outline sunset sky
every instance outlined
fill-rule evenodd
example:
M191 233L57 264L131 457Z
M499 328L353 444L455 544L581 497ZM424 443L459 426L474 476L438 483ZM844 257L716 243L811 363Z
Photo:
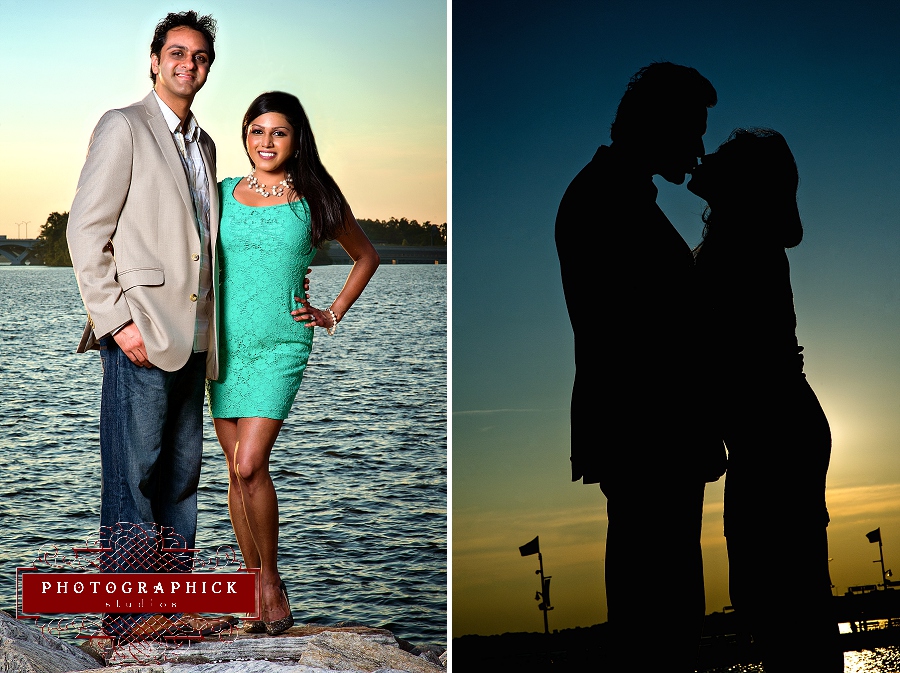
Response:
M192 109L218 146L218 178L245 174L250 168L239 141L241 118L256 94L277 88L298 95L309 117L323 162L341 186L357 217L373 219L405 218L442 223L447 221L447 3L443 0L296 0L265 4L220 0L182 3L152 2L37 0L26 5L0 0L0 61L3 65L0 113L0 235L36 237L51 211L69 211L92 129L104 111L140 100L150 91L149 45L156 22L168 12L192 9L217 18L216 61Z
M553 235L555 213L567 184L608 138L608 128L630 75L653 60L669 60L699 69L717 88L720 103L710 111L705 144L710 152L737 126L769 126L783 133L796 156L801 178L799 202L807 236L789 255L806 374L830 421L835 442L827 489L831 566L835 590L881 581L878 548L864 534L881 527L886 567L900 567L900 135L897 124L900 113L900 7L886 0L859 3L583 2L482 2L455 0L452 10L453 351L452 355L452 636L544 630L537 600L537 556L520 557L518 548L539 534L545 574L552 576L550 629L589 626L606 620L602 562L606 520L604 499L598 488L570 482L568 408L574 371L572 334L562 292ZM721 480L707 488L703 538L708 613L728 605ZM685 189L657 179L660 205L690 245L699 243L703 202ZM666 525L664 512L647 524L646 547L634 550L634 560L661 589L680 580L667 572L667 550L654 547L653 527ZM602 264L604 256L630 252L604 248L604 232L586 228L571 233L571 244L585 249L584 264ZM792 579L807 570L792 563L791 548L784 549L784 595ZM604 309L599 287L597 301L586 301L581 310L593 314L602 330ZM608 391L597 381L597 408Z

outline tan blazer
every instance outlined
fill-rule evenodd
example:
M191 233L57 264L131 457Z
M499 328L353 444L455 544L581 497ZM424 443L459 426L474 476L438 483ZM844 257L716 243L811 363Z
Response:
M98 347L95 341L132 319L142 334L150 362L166 371L175 371L185 365L193 349L199 278L200 244L188 182L174 140L152 91L142 102L104 113L94 130L69 216L67 238L79 289L89 316L77 353ZM213 287L217 276L215 254L219 217L219 203L215 173L215 145L210 137L202 131L200 145L210 191L210 239ZM214 298L209 304L209 347L207 353L207 378L215 379L218 375L216 315Z

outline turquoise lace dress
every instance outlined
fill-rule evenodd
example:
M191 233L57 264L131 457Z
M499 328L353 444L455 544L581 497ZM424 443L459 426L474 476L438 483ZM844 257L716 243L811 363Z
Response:
M256 207L242 205L232 195L239 178L227 178L219 183L221 213L218 246L220 276L217 289L220 369L218 381L207 381L209 407L212 418L261 417L285 420L298 392L312 347L314 329L293 320L290 311L301 306L293 297L305 298L303 284L306 271L316 250L310 247L310 215L305 199L290 204Z

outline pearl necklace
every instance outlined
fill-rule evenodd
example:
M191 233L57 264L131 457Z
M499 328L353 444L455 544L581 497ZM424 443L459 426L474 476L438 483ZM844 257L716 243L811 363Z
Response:
M292 178L287 173L285 179L281 181L272 187L270 192L266 190L267 185L259 183L255 175L255 168L251 173L246 176L248 183L248 188L260 194L264 197L268 197L273 194L276 197L281 197L284 193L284 189L292 186Z

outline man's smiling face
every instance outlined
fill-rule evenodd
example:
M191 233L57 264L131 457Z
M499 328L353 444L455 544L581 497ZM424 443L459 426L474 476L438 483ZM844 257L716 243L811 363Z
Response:
M205 83L210 67L209 47L202 33L186 26L180 26L169 31L159 55L151 54L151 69L156 76L155 89L161 98L168 103L173 99L186 99L189 105L195 95Z

